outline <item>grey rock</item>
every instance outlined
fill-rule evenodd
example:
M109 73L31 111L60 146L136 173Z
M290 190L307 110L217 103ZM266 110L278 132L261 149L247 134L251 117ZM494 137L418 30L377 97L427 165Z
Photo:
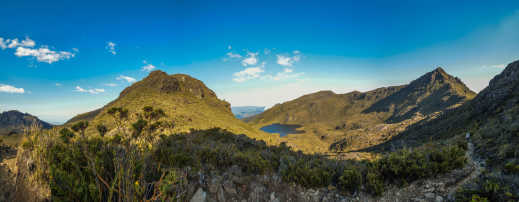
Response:
M232 183L232 182L228 180L223 183L223 185L224 191L230 194L237 194L237 191L235 187L234 183Z
M434 199L435 198L435 194L433 193L425 193L424 196L429 199Z
M206 202L207 196L206 192L203 191L202 188L199 188L193 196L190 201L191 202Z

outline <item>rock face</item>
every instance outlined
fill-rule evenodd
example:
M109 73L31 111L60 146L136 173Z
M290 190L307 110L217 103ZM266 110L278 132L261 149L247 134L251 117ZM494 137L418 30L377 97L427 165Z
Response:
M489 82L489 86L482 90L477 96L471 103L476 111L473 113L482 113L488 111L490 112L500 106L505 105L505 102L511 99L514 101L514 99L517 95L517 89L519 86L519 60L509 64L502 73L496 76Z
M34 124L36 124L45 129L48 129L52 127L52 125L46 122L40 120L36 117L27 113L23 113L15 110L4 112L0 114L0 135L3 135L11 133L22 133L24 128L29 127Z

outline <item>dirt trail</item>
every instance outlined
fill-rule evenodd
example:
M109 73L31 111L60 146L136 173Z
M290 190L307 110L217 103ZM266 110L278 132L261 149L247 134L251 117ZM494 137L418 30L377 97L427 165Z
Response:
M467 147L466 157L469 165L473 167L473 171L470 174L470 175L465 178L457 183L456 184L450 191L449 196L453 196L458 188L459 188L471 180L477 178L482 172L484 168L484 162L480 159L475 156L474 147L474 145L471 140L469 136L467 139Z

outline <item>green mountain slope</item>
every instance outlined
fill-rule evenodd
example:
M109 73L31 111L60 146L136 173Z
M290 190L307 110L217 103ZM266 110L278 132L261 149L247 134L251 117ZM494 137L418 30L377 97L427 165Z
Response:
M349 122L356 121L360 124L386 122L398 122L410 118L417 112L426 115L458 106L474 97L476 94L469 89L457 78L450 76L443 69L439 68L422 76L408 85L390 87L377 89L363 93L359 92L354 92L343 94L336 94L330 91L323 91L303 96L294 100L277 105L263 113L246 120L250 123L256 125L264 125L272 123L295 124L303 124L323 122L333 125L342 122Z
M130 115L140 111L146 106L163 109L168 117L163 120L174 124L175 126L171 133L182 132L186 132L192 129L207 129L217 127L225 129L238 134L246 134L252 138L266 139L270 136L251 127L245 123L235 118L231 111L229 102L218 99L215 93L204 85L204 83L187 75L180 74L168 75L164 72L160 71L154 71L141 81L135 83L121 92L119 97L102 108L97 110L79 115L67 122L68 125L81 120L87 120L92 122L90 125L94 126L101 123L110 126L113 122L112 117L106 112L113 107L122 107L129 110ZM95 128L91 126L88 130L95 133Z
M325 152L332 143L348 140L349 150L355 150L378 144L388 140L409 125L424 118L434 117L446 110L455 108L474 97L475 93L465 86L461 80L448 74L441 68L437 68L406 85L381 88L366 92L352 92L344 94L336 94L330 91L323 91L303 96L294 100L277 105L256 116L246 119L248 123L258 128L275 123L286 124L294 124L303 125L301 129L307 132L304 134L290 135L285 138L289 145L306 150ZM321 147L316 151L310 147Z

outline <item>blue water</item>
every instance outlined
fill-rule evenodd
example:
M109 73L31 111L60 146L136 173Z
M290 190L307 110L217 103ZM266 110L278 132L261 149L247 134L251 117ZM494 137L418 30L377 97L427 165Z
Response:
M306 132L302 130L298 130L296 129L301 127L301 125L280 124L270 124L272 125L265 126L261 128L260 129L265 132L270 133L276 133L280 134L280 138L289 134L300 134Z

